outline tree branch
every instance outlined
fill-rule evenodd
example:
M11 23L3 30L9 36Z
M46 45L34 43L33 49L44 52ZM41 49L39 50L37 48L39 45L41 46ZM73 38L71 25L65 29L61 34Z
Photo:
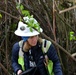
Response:
M0 67L2 68L6 75L10 75L5 67L0 63Z

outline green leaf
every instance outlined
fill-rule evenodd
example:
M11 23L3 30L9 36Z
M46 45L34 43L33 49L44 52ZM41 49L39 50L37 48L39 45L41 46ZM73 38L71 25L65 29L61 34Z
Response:
M30 15L29 11L25 10L22 10L22 14L25 16L29 16Z
M22 5L20 5L20 10L24 11L22 10L24 10L24 6Z
M30 31L33 32L33 30L30 26Z
M0 18L2 18L2 14L0 14Z

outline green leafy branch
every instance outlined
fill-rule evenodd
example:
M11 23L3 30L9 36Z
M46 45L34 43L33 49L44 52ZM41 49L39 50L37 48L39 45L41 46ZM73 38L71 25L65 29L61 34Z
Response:
M30 30L32 33L33 29L33 28L37 30L39 33L40 31L40 25L33 16L34 15L30 15L30 12L27 10L25 10L23 5L18 3L17 2L17 7L16 8L20 10L22 15L25 17L23 18L24 22L28 25L29 28L30 26ZM21 20L22 20L22 19L21 18Z

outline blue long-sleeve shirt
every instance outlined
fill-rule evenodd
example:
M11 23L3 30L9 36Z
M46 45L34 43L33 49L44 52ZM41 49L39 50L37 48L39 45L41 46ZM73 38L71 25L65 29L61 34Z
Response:
M38 65L38 69L40 73L40 75L47 75L46 72L45 66L43 61L44 59L43 53L42 50L41 45L38 43L36 46L31 48L32 54L34 58L34 60L36 63L37 65L38 63L37 67ZM63 75L62 72L62 71L59 59L55 48L52 44L47 52L47 55L50 61L51 59L53 63L53 67L54 75ZM20 55L18 55L20 47L18 42L16 43L15 43L12 49L12 66L15 73L20 69L22 70L21 65L18 64L18 56ZM29 57L29 52L24 52L24 61L26 70L30 68L29 65L29 60L28 55ZM43 56L43 57L41 60L40 57Z

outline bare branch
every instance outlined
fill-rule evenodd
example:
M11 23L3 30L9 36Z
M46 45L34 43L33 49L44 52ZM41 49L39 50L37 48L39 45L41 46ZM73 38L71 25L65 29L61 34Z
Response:
M59 14L69 11L76 8L76 5L72 7L69 7L69 8L59 11Z

